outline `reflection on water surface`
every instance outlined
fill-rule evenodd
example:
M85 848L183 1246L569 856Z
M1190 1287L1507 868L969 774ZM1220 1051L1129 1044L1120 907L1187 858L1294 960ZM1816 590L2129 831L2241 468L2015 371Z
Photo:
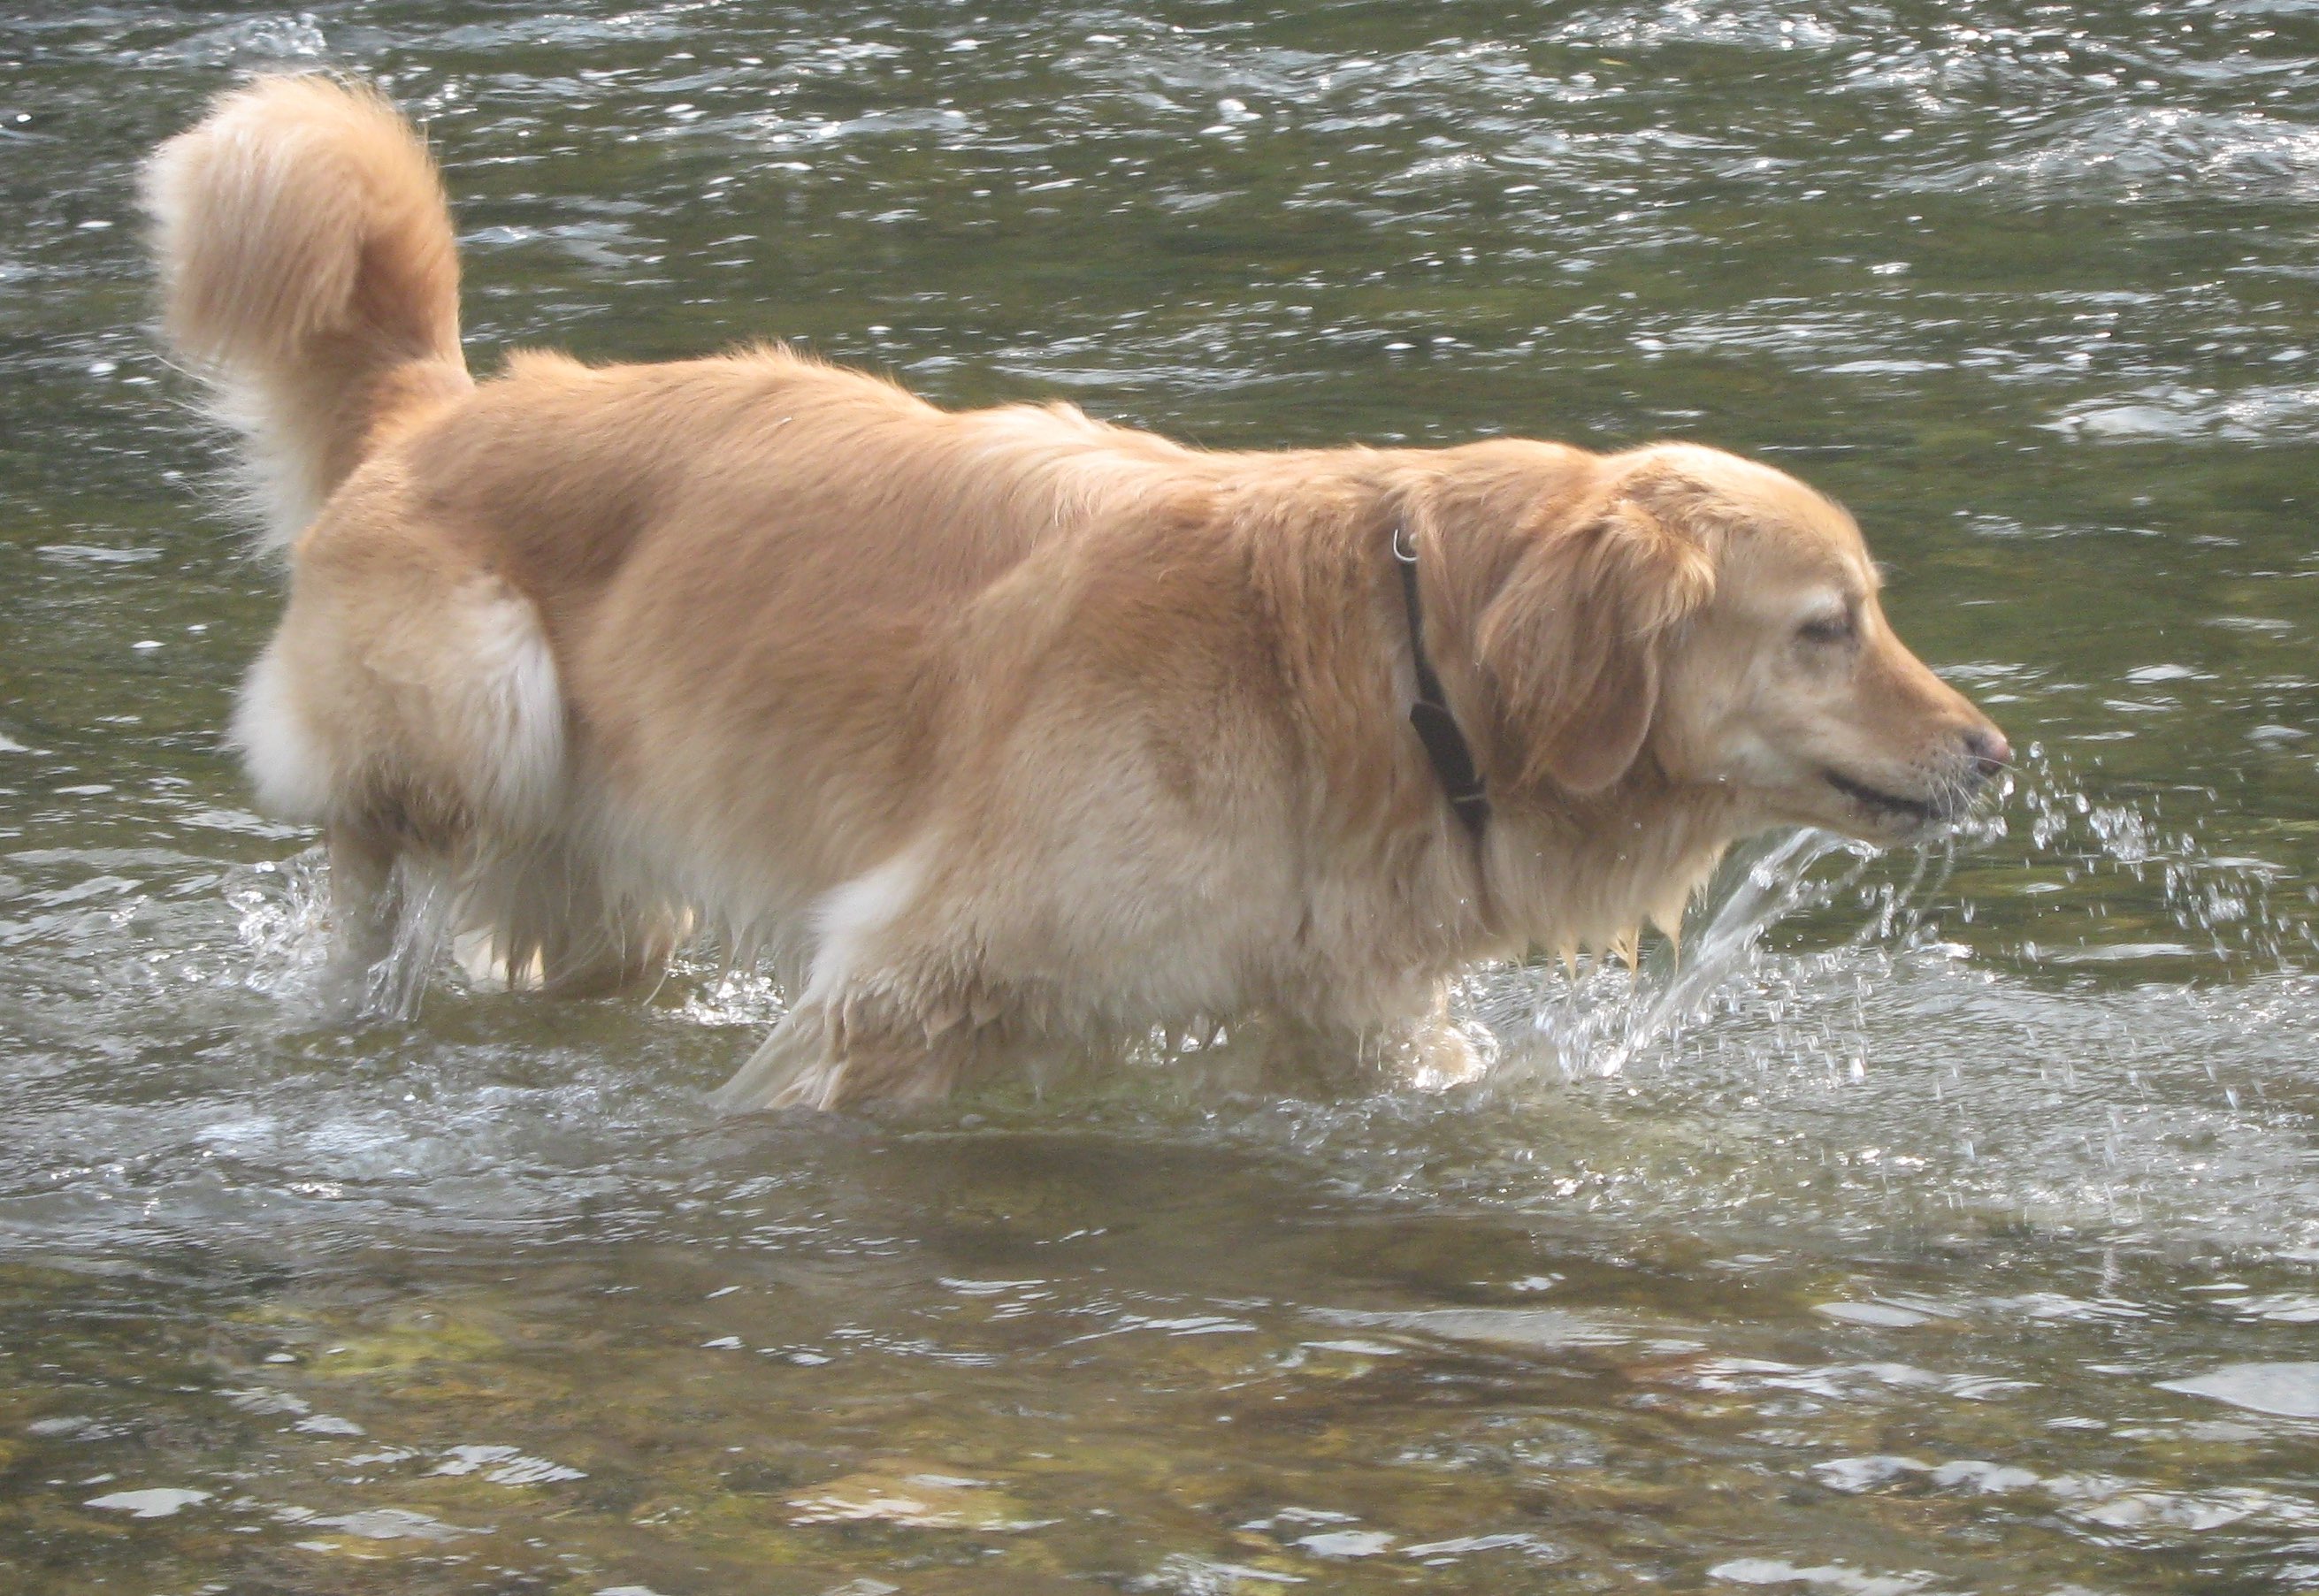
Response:
M131 5L0 20L0 1572L27 1591L915 1592L1675 1590L1839 1592L2264 1591L2319 1586L2319 1217L2313 551L2305 507L2319 431L2319 29L2298 5L1167 5L1152 8L349 0L292 13ZM349 1026L312 1002L315 867L305 839L254 816L215 732L277 600L205 496L219 456L152 351L128 183L134 159L239 69L284 62L360 68L427 117L458 200L479 357L540 340L618 358L790 335L956 403L1062 392L1098 413L1232 446L1538 434L1609 446L1675 434L1768 455L1845 499L1890 564L1896 620L2033 752L1990 825L1938 856L1867 861L1809 838L1734 866L1678 966L1487 973L1465 996L1502 1051L1479 1088L1316 1102L1262 1094L1201 1059L884 1122L717 1123L701 1105L777 1001L754 978L691 968L651 1002L549 1006L436 983L417 1021Z

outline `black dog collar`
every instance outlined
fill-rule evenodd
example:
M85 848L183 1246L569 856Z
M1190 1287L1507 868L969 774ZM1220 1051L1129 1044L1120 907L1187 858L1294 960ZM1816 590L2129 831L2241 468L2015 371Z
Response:
M1451 807L1479 848L1490 815L1490 805L1469 744L1445 699L1442 686L1424 647L1416 554L1404 525L1394 526L1390 546L1401 576L1417 692L1408 716Z

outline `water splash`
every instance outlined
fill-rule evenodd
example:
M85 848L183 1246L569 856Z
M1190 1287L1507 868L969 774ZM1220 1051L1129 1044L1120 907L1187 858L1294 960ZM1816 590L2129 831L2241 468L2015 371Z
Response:
M227 880L224 896L237 917L236 937L245 955L244 986L281 1001L314 994L329 959L331 944L327 861L322 849L314 846L284 861L259 862Z
M1738 993L1776 1003L1764 954L1765 934L1796 913L1856 895L1870 909L1869 918L1825 961L1843 961L1915 936L1954 858L1954 840L1909 854L1905 875L1867 885L1879 857L1873 848L1823 831L1805 829L1749 844L1724 866L1694 910L1681 951L1664 945L1634 971L1610 957L1597 957L1573 977L1540 963L1470 981L1462 995L1502 1045L1501 1070L1513 1080L1546 1072L1566 1079L1617 1076L1643 1051L1667 1044ZM1843 861L1832 875L1817 868L1831 860Z
M316 1005L368 1019L415 1020L432 980L442 975L459 976L459 968L446 957L454 945L449 928L457 894L438 871L398 864L389 888L394 902L394 932L384 957L364 969L347 967L332 906L327 852L318 845L280 862L261 862L229 880L225 897L238 916L236 933L247 960L242 984L293 1009Z
M1694 906L1680 951L1662 943L1635 971L1606 955L1583 964L1574 976L1546 961L1479 973L1461 985L1459 1005L1500 1043L1500 1079L1615 1078L1642 1056L1674 1057L1687 1032L1712 1018L1753 1011L1781 1023L1788 1013L1843 1003L1909 958L1999 967L2035 978L2081 966L2185 960L2215 973L2296 974L2299 949L2319 946L2310 916L2278 897L2283 870L2260 858L2211 853L2201 839L2202 819L2170 825L2162 795L2097 796L2066 762L2033 748L1984 809L1933 845L1888 853L1827 833L1805 829L1744 847ZM2003 898L1982 896L1993 881L1957 882L1959 868L2006 867L2017 834L2031 844ZM1820 1043L1856 1075L1864 1042L1832 1017ZM2062 915L2082 922L2070 933L2040 934L2038 924ZM2152 919L2179 934L2152 940Z

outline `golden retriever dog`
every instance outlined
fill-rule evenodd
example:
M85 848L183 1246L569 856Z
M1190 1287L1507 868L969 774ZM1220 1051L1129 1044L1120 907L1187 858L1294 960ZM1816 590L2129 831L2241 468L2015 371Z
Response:
M1246 1020L1358 1056L1466 1067L1467 1042L1445 1019L1445 982L1474 961L1579 947L1629 949L1642 922L1672 928L1728 843L1765 828L1806 825L1900 843L1951 821L2009 755L1998 729L1902 646L1879 609L1877 572L1845 511L1782 472L1688 443L1603 454L1502 438L1448 448L1205 452L1047 404L948 412L886 381L769 346L702 361L602 367L529 353L478 383L461 356L454 231L424 145L381 98L322 77L290 76L240 87L154 157L146 176L171 338L244 434L272 545L288 554L287 611L242 690L231 733L266 810L323 831L338 933L356 966L378 960L426 892L453 904L456 931L512 984L576 994L650 979L695 924L773 964L789 998L784 1018L722 1096L735 1108L931 1098L991 1061Z

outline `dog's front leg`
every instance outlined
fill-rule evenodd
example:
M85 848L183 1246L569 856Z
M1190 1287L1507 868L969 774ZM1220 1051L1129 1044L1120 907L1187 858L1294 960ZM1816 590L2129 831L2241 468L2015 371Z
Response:
M1488 1067L1493 1048L1479 1046L1450 1014L1447 986L1434 989L1421 1010L1390 1017L1360 1019L1341 1016L1280 1015L1268 1029L1267 1054L1270 1075L1288 1089L1331 1093L1399 1084L1435 1088L1476 1079Z
M1450 1015L1446 987L1430 1012L1397 1028L1396 1040L1405 1060L1406 1078L1412 1084L1430 1090L1465 1084L1483 1076L1495 1058L1495 1040L1483 1032L1481 1045Z
M729 1114L762 1112L790 1106L826 1107L844 1074L844 1061L835 1054L833 1030L826 1012L817 1005L795 1010L784 1016L741 1068L711 1097L717 1111Z
M739 1070L711 1098L721 1113L738 1114L795 1108L834 1111L869 1103L933 1102L947 1097L965 1073L976 1050L973 1033L963 1025L934 1033L864 1024L857 1013L841 1025L824 1005L813 1004L788 1014Z

